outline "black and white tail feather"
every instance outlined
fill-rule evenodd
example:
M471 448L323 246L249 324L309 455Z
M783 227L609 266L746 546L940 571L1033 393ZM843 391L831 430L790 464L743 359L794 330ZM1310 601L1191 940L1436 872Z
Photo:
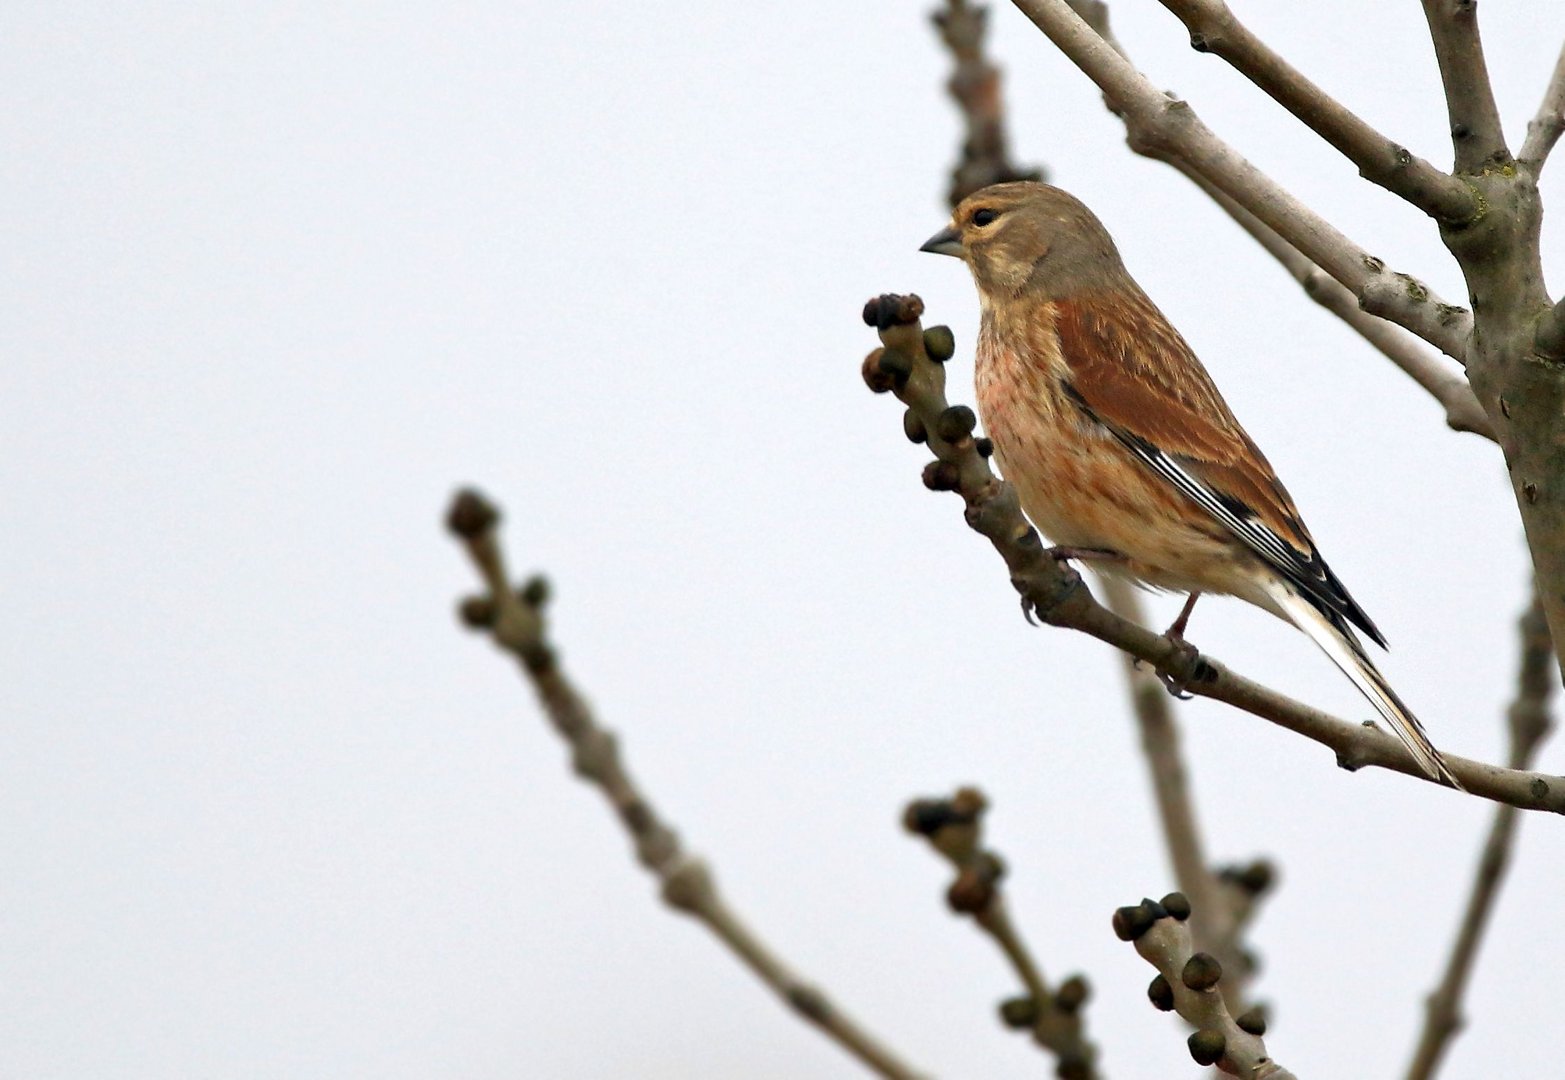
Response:
M1429 776L1458 790L1463 788L1428 737L1415 715L1408 709L1369 658L1344 617L1331 609L1323 610L1285 581L1274 580L1267 592L1290 621L1313 640L1371 703L1407 748L1417 763Z
M1351 626L1356 625L1383 649L1387 645L1384 637L1310 543L1307 553L1280 537L1240 501L1221 494L1195 476L1177 459L1137 436L1111 425L1104 425L1138 458L1218 520L1278 574L1262 586L1273 608L1313 640L1362 693L1408 749L1415 761L1431 778L1460 790L1464 790L1415 717L1368 657Z

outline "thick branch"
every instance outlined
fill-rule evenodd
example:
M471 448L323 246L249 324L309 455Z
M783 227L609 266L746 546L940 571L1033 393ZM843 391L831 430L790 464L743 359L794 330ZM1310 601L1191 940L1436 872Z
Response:
M874 1072L898 1080L914 1080L920 1075L840 1009L821 990L804 981L759 939L723 898L705 861L685 851L675 832L666 825L623 766L615 735L598 725L592 711L559 666L555 650L548 639L543 610L548 591L542 579L535 579L518 592L510 586L496 534L499 512L475 491L459 493L447 517L448 525L463 543L487 588L487 595L468 598L461 607L463 619L471 628L486 630L496 645L514 656L533 685L553 726L571 747L573 769L584 779L600 788L630 835L639 861L660 881L662 898L674 909L697 918L800 1016L813 1024Z
M1400 324L1460 362L1465 362L1471 325L1469 313L1436 297L1423 282L1387 269L1384 263L1360 248L1216 136L1183 101L1164 95L1073 11L1067 0L1012 0L1062 52L1098 85L1125 121L1133 147L1147 146L1150 156L1174 155L1249 211L1352 292L1364 310Z
M1425 1022L1406 1080L1426 1080L1435 1075L1448 1047L1464 1023L1460 1008L1478 951L1509 862L1518 821L1515 807L1497 807L1451 954L1440 982L1427 999ZM1510 768L1526 769L1553 726L1548 704L1555 682L1552 641L1541 603L1536 594L1520 621L1521 651L1517 694L1508 712Z
M924 307L917 297L885 296L867 304L865 322L878 327L884 347L867 356L863 373L872 390L891 391L910 409L904 429L918 441L926 441L938 458L925 470L925 483L935 489L957 491L964 497L968 525L989 539L1006 563L1025 609L1051 624L1078 630L1115 646L1152 665L1192 693L1227 703L1332 748L1341 767L1354 771L1369 765L1430 781L1398 740L1374 726L1348 723L1245 678L1206 655L1191 655L1163 636L1121 618L1098 603L1072 568L1048 556L1038 535L1023 516L1014 488L994 475L973 432L975 420L970 408L949 406L944 393L944 368L932 357L918 319ZM1468 793L1523 808L1565 813L1565 778L1509 769L1446 754L1451 769ZM942 360L953 352L949 330L939 326L927 332Z
M1478 175L1488 168L1511 160L1486 67L1477 22L1477 0L1422 0L1444 87L1455 157L1455 170L1457 174Z
M1529 171L1535 179L1541 172L1549 154L1565 129L1565 46L1563 46L1536 115L1529 123L1518 163Z
M951 798L914 800L903 814L906 829L922 836L957 869L957 877L947 891L947 902L954 912L969 916L995 942L1014 969L1027 994L1002 1003L1001 1018L1009 1027L1029 1030L1037 1044L1056 1056L1056 1075L1069 1080L1099 1080L1098 1050L1087 1036L1082 1011L1090 990L1084 976L1072 975L1051 989L1011 918L1000 886L1005 863L982 845L982 818L988 803L976 788L962 788Z
M1469 187L1387 138L1287 62L1238 20L1223 0L1161 0L1164 5L1187 27L1193 49L1217 54L1354 163L1364 178L1398 195L1436 219L1459 224L1475 217L1480 205Z

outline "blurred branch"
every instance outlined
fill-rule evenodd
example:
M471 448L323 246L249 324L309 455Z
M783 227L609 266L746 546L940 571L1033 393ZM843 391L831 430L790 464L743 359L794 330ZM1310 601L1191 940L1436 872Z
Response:
M1117 616L1097 602L1071 567L1052 558L1022 514L1014 488L996 477L987 464L988 441L973 438L976 416L965 406L950 406L945 397L943 361L952 355L955 343L947 327L923 330L919 321L924 305L917 297L887 296L872 299L863 310L866 323L877 328L884 346L871 352L862 366L865 380L873 392L893 392L908 408L903 430L914 442L927 442L937 458L925 468L924 481L931 489L957 491L964 498L968 525L988 538L1005 561L1025 611L1051 624L1084 632L1136 656L1192 693L1224 702L1330 747L1343 768L1381 767L1429 781L1397 739L1372 725L1351 724L1236 674L1218 661ZM1523 808L1565 813L1565 778L1505 768L1447 755L1448 764L1468 793Z
M1012 0L1042 32L1103 91L1110 105L1124 120L1132 147L1152 157L1176 157L1251 213L1352 292L1364 310L1400 324L1460 362L1465 361L1471 329L1471 314L1438 298L1423 282L1390 270L1253 165L1206 127L1186 102L1162 93L1083 20L1066 0ZM1075 2L1090 13L1106 10L1101 3Z
M1438 62L1448 109L1450 131L1455 153L1455 173L1474 175L1511 160L1487 71L1477 23L1476 0L1423 0L1423 6Z
M999 884L1005 868L998 856L982 847L982 817L988 805L982 794L974 788L961 788L949 799L919 799L908 805L903 818L907 829L928 839L931 845L957 869L957 877L947 891L947 902L954 912L971 916L977 925L994 940L1015 970L1026 991L1026 996L1005 1001L1000 1009L1003 1022L1009 1027L1030 1030L1036 1043L1051 1052L1057 1060L1056 1075L1064 1080L1099 1080L1097 1049L1087 1037L1081 1010L1090 991L1083 975L1068 976L1055 990L1050 988L1010 917Z
M1425 1022L1406 1080L1426 1080L1435 1075L1449 1045L1464 1024L1460 1006L1508 865L1519 819L1515 807L1501 806L1496 809L1455 942L1440 983L1427 999ZM1514 769L1528 768L1553 726L1548 703L1555 686L1554 649L1542 605L1535 592L1531 603L1519 622L1521 646L1517 693L1507 715L1509 738L1508 763Z
M1207 861L1181 752L1178 728L1165 687L1130 654L1122 652L1126 680L1149 771L1165 843L1180 891L1190 899L1193 912L1190 929L1197 948L1214 955L1228 974L1221 988L1227 1006L1241 1012L1248 981L1253 973L1253 960L1244 945L1243 935L1260 896L1270 888L1276 874L1265 859L1215 874ZM1120 577L1106 575L1099 578L1107 607L1122 619L1145 626L1146 618L1135 588Z
M1356 296L1276 231L1205 178L1179 156L1127 136L1127 143L1135 153L1169 164L1198 187L1283 266L1313 300L1338 317L1435 398L1445 410L1447 424L1455 430L1475 432L1493 440L1492 426L1464 376L1448 367L1437 354L1428 353L1403 327L1362 310ZM1072 9L1111 48L1130 64L1130 58L1110 28L1108 6L1100 0L1070 0ZM1106 92L1104 104L1122 120L1125 116Z
M706 863L686 850L624 768L615 735L597 724L591 709L559 667L556 651L548 638L543 609L549 595L545 580L535 577L518 591L510 585L496 533L500 514L482 495L470 490L457 494L447 516L448 527L462 541L488 592L464 599L459 612L471 629L486 631L497 646L514 656L533 686L552 725L571 748L573 770L602 791L632 839L638 861L659 880L662 898L674 909L697 918L802 1018L813 1024L877 1074L897 1080L912 1080L920 1075L843 1012L819 989L797 977L756 935L724 900Z
M1565 46L1563 46L1536 115L1529 123L1518 162L1530 171L1535 179L1540 174L1549 155L1565 128Z
M1224 975L1217 958L1196 950L1187 922L1193 912L1190 902L1182 893L1171 893L1161 901L1143 900L1140 904L1117 909L1112 923L1119 938L1134 944L1136 951L1159 971L1148 988L1148 997L1159 1011L1175 1011L1195 1029L1186 1043L1193 1059L1202 1066L1214 1065L1223 1072L1253 1080L1294 1080L1292 1073L1271 1059L1261 1038L1266 1026L1264 1014L1258 1007L1233 1018L1217 988Z
M1001 92L1001 72L984 55L984 40L987 29L988 9L962 0L947 0L946 6L930 16L957 65L946 87L958 106L965 122L965 135L958 162L953 168L948 200L953 207L968 195L991 184L1020 180L1043 180L1042 168L1020 168L1011 162Z
M1478 200L1466 185L1385 137L1275 52L1241 23L1223 0L1162 0L1163 5L1186 25L1193 49L1218 55L1356 165L1364 178L1394 193L1436 219L1458 225L1477 216Z

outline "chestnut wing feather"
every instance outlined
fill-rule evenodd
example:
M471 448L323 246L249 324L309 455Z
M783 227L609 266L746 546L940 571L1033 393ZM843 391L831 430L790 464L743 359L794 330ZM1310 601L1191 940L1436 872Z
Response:
M1104 426L1144 464L1196 503L1335 621L1348 619L1383 647L1385 639L1321 558L1291 499L1264 456L1238 422L1190 347L1144 294L1116 290L1056 303L1056 327L1069 375L1065 390L1084 412Z

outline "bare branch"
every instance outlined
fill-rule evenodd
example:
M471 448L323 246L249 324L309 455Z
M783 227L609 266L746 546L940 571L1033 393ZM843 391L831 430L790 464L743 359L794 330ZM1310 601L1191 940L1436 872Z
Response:
M1256 216L1213 185L1178 156L1156 152L1131 140L1133 151L1170 165L1203 191L1295 278L1313 300L1334 314L1430 393L1444 408L1447 424L1454 430L1472 432L1493 439L1492 425L1463 375L1420 347L1406 332L1394 324L1364 311L1352 293ZM1073 9L1105 42L1129 62L1129 56L1110 29L1107 6L1099 0L1069 0ZM1105 102L1118 116L1111 99L1105 94Z
M599 787L632 838L638 861L660 881L662 899L676 910L697 918L802 1018L816 1026L875 1073L898 1080L914 1080L920 1075L833 1003L823 991L805 982L759 939L721 895L707 863L687 851L625 769L614 734L598 725L590 708L561 669L542 614L548 587L537 577L520 590L511 588L496 534L499 512L477 492L463 491L455 498L447 518L449 528L462 542L486 586L488 595L467 598L460 607L464 623L487 632L497 646L513 655L536 690L547 717L571 748L573 768L582 778Z
M982 818L988 803L976 788L962 788L950 799L917 799L905 809L904 824L909 831L926 837L932 846L957 868L957 877L947 892L947 903L956 913L968 915L1001 949L1025 988L1026 996L1005 1001L1001 1008L1002 1019L1009 1027L1030 1030L1036 1043L1051 1052L1057 1060L1056 1075L1074 1080L1099 1080L1097 1047L1087 1038L1081 1010L1090 991L1083 975L1070 976L1052 990L1008 913L1000 885L1004 863L982 845Z
M1510 158L1486 66L1477 23L1476 0L1422 0L1443 83L1455 156L1455 173L1477 175L1489 167L1506 163Z
M1447 425L1455 431L1472 432L1494 441L1492 425L1464 375L1438 354L1432 353L1401 327L1362 310L1349 290L1336 281L1255 216L1194 173L1187 171L1179 161L1170 162L1201 188L1293 276L1310 298L1338 317L1424 389L1443 407Z
M1226 144L1201 122L1187 103L1163 94L1073 11L1067 0L1012 0L1062 52L1099 86L1124 121L1133 147L1152 156L1178 156L1215 187L1247 209L1354 294L1363 310L1398 323L1460 362L1465 361L1471 326L1470 313L1435 296L1428 286L1407 275L1388 270L1383 261L1367 253Z
M1471 188L1393 142L1332 97L1253 34L1235 16L1223 0L1161 0L1163 4L1187 27L1193 49L1217 54L1354 163L1364 178L1398 195L1437 220L1457 225L1470 220L1477 215L1479 204Z
M1143 900L1141 904L1117 909L1112 922L1117 936L1134 944L1136 951L1159 971L1147 991L1153 1005L1163 1011L1175 1011L1195 1029L1187 1044L1193 1059L1200 1065L1216 1065L1221 1072L1256 1080L1293 1080L1293 1075L1270 1057L1261 1038L1266 1028L1264 1014L1257 1008L1234 1018L1218 990L1225 973L1217 958L1196 950L1187 922L1193 912L1188 898L1175 892L1158 901Z
M1122 654L1126 680L1151 780L1166 847L1180 891L1189 897L1194 911L1190 928L1199 949L1213 953L1233 976L1222 987L1230 1007L1238 1007L1249 971L1236 929L1239 906L1212 871L1206 857L1179 743L1179 731L1170 707L1170 698L1160 681L1128 654ZM1146 617L1134 587L1119 577L1105 576L1100 582L1108 609L1130 622L1145 626Z
M1014 488L994 475L985 458L986 445L972 436L976 420L970 408L949 406L945 396L943 362L955 348L948 328L921 329L922 302L916 297L883 296L865 305L865 321L879 330L884 347L868 354L862 373L873 391L892 391L910 410L903 429L916 441L926 441L938 458L925 469L925 485L962 494L968 525L988 538L1006 563L1025 609L1051 624L1084 632L1142 659L1192 693L1227 703L1332 748L1340 766L1351 771L1366 767L1385 768L1432 783L1397 739L1374 726L1348 723L1234 673L1212 657L1183 650L1167 638L1121 618L1098 603L1073 569L1048 556L1038 535L1023 516ZM1565 778L1504 768L1447 754L1447 764L1469 794L1528 809L1565 813Z
M970 193L992 184L1018 180L1043 180L1042 168L1020 168L1011 162L1001 92L1001 72L984 55L983 47L988 21L988 8L971 6L964 0L947 0L946 7L933 13L932 19L957 65L946 87L963 115L966 132L959 159L953 169L948 201L953 208Z
M1563 46L1536 115L1530 122L1518 161L1520 165L1530 171L1535 179L1541 172L1549 154L1565 129L1565 46Z
M1508 865L1519 819L1515 807L1501 806L1496 809L1450 958L1439 985L1427 998L1425 1021L1406 1080L1427 1080L1435 1074L1452 1040L1464 1024L1460 1005ZM1515 769L1526 769L1553 726L1548 704L1555 685L1554 649L1542 605L1535 592L1531 603L1519 622L1522 648L1516 696L1508 712L1509 766Z

